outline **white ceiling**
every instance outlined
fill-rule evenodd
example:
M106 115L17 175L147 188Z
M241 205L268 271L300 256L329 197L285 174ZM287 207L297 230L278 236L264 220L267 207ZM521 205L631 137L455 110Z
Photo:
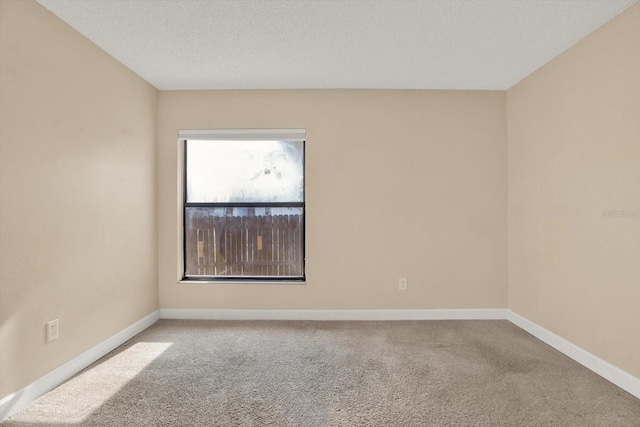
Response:
M43 5L132 70L161 90L182 89L277 88L384 88L505 90L510 87L633 4L638 0L381 0L377 1L311 0L37 0Z

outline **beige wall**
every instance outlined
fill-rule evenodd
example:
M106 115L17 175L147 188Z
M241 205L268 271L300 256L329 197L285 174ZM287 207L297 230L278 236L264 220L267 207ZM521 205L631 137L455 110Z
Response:
M164 308L264 308L299 309L430 308L493 308L506 306L506 113L504 92L353 90L282 90L274 91L172 91L160 93L158 140L159 230L159 266L160 306ZM215 129L219 128L305 128L307 132L306 159L307 245L307 285L179 284L181 197L177 129ZM400 275L409 279L409 291L396 290Z
M157 102L156 90L35 2L2 0L0 6L0 346L0 398L19 389L121 330L157 308L157 276L155 198L155 141ZM45 321L59 318L61 337L45 345Z
M509 187L509 308L634 375L640 376L640 5L638 3L508 91ZM624 211L633 216L624 218L607 218L603 211Z

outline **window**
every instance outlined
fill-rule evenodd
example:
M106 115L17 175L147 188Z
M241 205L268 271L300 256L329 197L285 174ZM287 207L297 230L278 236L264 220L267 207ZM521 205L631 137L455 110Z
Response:
M304 217L305 213L304 190L304 130L222 131L181 131L180 136L184 143L184 237L184 280L239 280L304 281Z

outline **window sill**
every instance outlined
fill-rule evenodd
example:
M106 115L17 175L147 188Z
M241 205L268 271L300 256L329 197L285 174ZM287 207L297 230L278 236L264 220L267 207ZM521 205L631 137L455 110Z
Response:
M218 284L241 285L306 285L306 280L302 281L298 280L272 280L274 281L266 280L180 280L177 284Z

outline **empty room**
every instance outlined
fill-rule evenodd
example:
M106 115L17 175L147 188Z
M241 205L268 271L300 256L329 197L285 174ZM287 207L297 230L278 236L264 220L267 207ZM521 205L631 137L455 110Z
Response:
M0 424L4 426L640 426L640 1L629 0L0 0Z

